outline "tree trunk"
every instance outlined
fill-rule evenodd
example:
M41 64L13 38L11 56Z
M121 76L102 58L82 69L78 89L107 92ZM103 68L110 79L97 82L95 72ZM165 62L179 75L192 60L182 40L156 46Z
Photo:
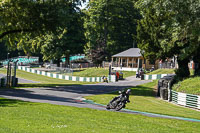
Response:
M190 72L189 69L188 64L190 60L188 58L184 59L183 60L178 57L177 59L178 65L178 69L176 70L176 74L180 80L184 80L182 79L189 77L190 76Z
M56 61L57 67L60 67L60 59L59 57Z
M65 67L68 67L70 62L70 55L68 51L65 55Z
M197 55L193 57L194 67L194 74L195 76L199 76L200 74L200 54L199 56Z

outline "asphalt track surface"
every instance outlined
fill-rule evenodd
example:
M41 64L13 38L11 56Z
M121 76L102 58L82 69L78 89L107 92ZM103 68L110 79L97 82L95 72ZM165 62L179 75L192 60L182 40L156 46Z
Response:
M139 79L134 78L136 77L130 77L125 80L119 81L121 82L111 83L103 83L84 85L77 85L67 86L53 87L33 88L10 89L1 89L0 92L0 97L3 97L13 99L17 99L27 101L35 102L48 103L60 105L65 105L69 106L82 107L105 110L104 109L104 108L92 105L87 103L81 102L80 102L82 97L91 95L102 94L120 90L127 88L128 88L141 84L146 83L152 81L142 81Z
M77 85L69 86L55 87L33 88L10 89L0 89L0 97L2 97L12 99L34 102L47 103L59 105L71 106L83 108L88 108L100 110L106 110L105 105L97 104L91 101L88 102L88 101L83 98L85 96L101 94L107 93L120 90L149 82L151 82L151 81L136 79L135 76L133 77L128 77L127 79L114 83L102 83L86 85ZM118 112L121 112L135 114L139 114L151 117L155 117L166 118L174 119L183 120L187 121L200 122L200 120L186 118L169 116L163 115L136 111L124 109L120 111Z

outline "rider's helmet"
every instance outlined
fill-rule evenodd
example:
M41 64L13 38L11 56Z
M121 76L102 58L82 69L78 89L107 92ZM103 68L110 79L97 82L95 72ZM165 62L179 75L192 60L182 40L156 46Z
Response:
M124 90L119 91L120 94L125 94L127 92Z
M130 94L131 93L131 89L128 89L126 92L126 94Z

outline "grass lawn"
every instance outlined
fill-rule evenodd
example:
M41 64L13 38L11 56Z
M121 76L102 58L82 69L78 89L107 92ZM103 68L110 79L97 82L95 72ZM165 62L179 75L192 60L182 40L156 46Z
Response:
M153 90L157 83L156 79L155 81L132 88L132 93L130 96L130 100L131 102L127 104L126 108L129 109L138 111L155 113L169 115L173 116L177 116L189 118L193 118L200 119L200 112L198 111L197 111L183 107L182 107L175 105L172 104L155 97L155 94ZM92 100L97 103L100 103L105 105L113 98L118 95L117 91L116 93L107 94L90 96L86 97L86 99L88 99Z
M125 132L142 133L187 133L198 133L200 130L200 124L195 122L191 122L169 119L165 119L148 117L140 115L128 114L117 112L106 111L102 111L84 108L80 108L39 103L24 102L16 100L12 100L0 98L0 132L3 133L67 133L84 133L88 132L103 133L121 133Z
M175 69L159 69L155 70L153 72L147 73L147 75L156 74L175 74ZM190 69L190 75L193 75L193 69Z
M186 79L182 81L181 81L174 85L172 89L176 91L190 94L200 95L200 77L193 77Z
M159 69L155 70L149 73L147 73L147 75L156 74L174 74L175 73L174 70L176 69Z
M81 71L79 72L73 72L73 76L88 77L98 77L107 76L109 72L109 69L105 68L89 68L85 69L81 69ZM124 78L135 75L136 72L130 71L132 72L128 71L123 71L123 74Z
M18 78L22 78L26 79L41 82L39 83L33 83L23 84L19 84L20 87L43 87L48 86L46 87L55 86L60 86L78 84L92 84L88 82L82 82L70 81L59 79L57 79L41 75L39 75L32 73L26 72L21 70L17 70L17 76ZM2 74L6 74L6 69L0 69L0 73Z

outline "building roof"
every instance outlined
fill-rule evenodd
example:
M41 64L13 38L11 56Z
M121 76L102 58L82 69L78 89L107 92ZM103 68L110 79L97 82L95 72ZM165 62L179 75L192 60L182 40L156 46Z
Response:
M142 56L140 52L140 49L138 48L131 48L129 49L124 51L112 56L113 57L138 57Z

